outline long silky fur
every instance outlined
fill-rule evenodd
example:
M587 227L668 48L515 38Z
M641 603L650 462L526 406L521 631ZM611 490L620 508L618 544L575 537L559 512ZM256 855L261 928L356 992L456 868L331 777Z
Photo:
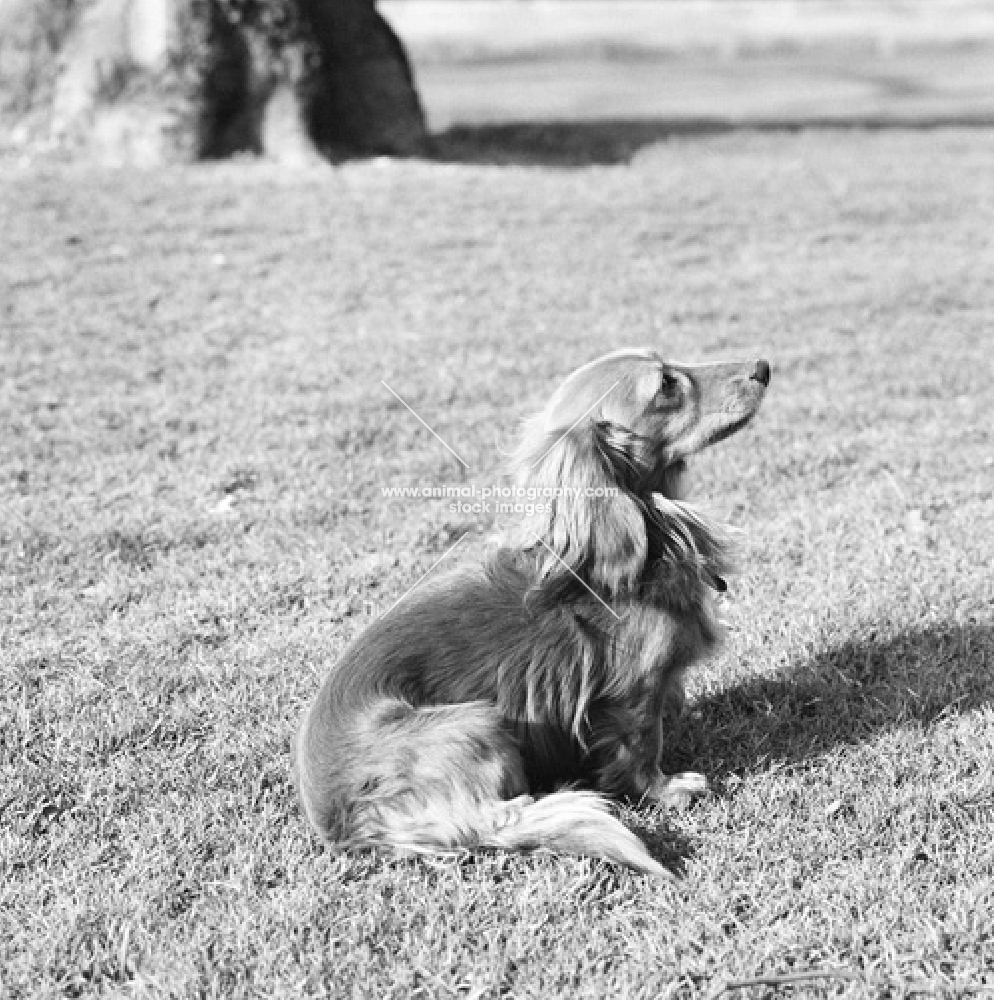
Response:
M593 418L549 434L538 421L529 425L516 459L518 481L549 507L540 511L482 567L463 569L424 584L347 647L305 716L296 745L298 784L305 812L318 833L330 843L436 851L478 847L552 850L601 856L662 878L669 874L612 813L608 796L650 797L662 788L658 762L666 721L683 703L683 672L718 640L718 629L710 608L711 587L729 567L728 544L724 534L688 505L651 490L652 445L618 423Z
M648 553L646 501L635 493L632 486L639 472L633 452L634 438L624 430L604 422L588 421L563 433L544 434L534 425L526 426L524 441L514 459L519 485L531 491L546 509L526 521L518 544L535 555L539 584L546 584L568 574L582 577L610 599L629 591L642 575Z

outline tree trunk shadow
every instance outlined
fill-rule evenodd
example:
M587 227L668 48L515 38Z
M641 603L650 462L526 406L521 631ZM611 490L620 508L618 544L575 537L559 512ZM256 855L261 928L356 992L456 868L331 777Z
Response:
M432 158L439 161L495 165L539 165L563 167L626 164L644 147L673 138L711 136L735 132L797 132L805 130L862 130L877 131L889 129L927 130L941 128L994 128L994 116L984 113L975 114L924 116L897 115L876 117L834 116L803 118L751 118L739 119L712 117L517 121L474 125L457 125L431 136Z

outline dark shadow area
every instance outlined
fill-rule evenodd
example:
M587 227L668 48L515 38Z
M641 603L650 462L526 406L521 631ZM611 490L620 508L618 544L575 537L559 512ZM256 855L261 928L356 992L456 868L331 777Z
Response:
M965 713L994 703L994 626L976 625L927 629L905 633L893 638L846 643L816 656L779 677L758 679L733 687L696 703L683 724L681 733L665 763L667 770L693 769L707 774L715 791L721 795L727 779L777 763L791 765L810 760L841 745L859 745L895 728L911 725L927 728L950 713Z
M895 729L911 725L925 730L943 718L994 705L994 625L949 626L908 632L885 639L847 642L801 662L778 677L751 680L694 702L679 727L662 762L664 772L697 771L706 775L715 795L727 794L730 779L773 766L802 764L841 746L857 746ZM680 876L698 848L664 820L647 816L638 806L622 815L627 825L642 838L654 857Z
M672 823L666 821L658 822L647 822L637 809L630 813L623 812L621 817L626 826L642 840L652 857L680 879L686 875L688 862L696 856L699 845L675 829Z
M703 137L739 132L775 132L792 133L808 130L836 131L929 130L944 128L967 128L984 129L994 127L994 114L967 115L915 116L778 118L772 119L679 118L528 121L454 126L431 137L431 157L437 161L489 165L539 165L565 167L626 164L644 147L674 138Z
M732 687L695 703L672 740L672 749L662 761L664 771L694 770L706 774L714 794L727 795L728 779L775 765L801 764L839 746L856 746L896 728L913 724L925 728L952 713L964 713L994 704L994 626L932 628L903 634L893 638L846 643L816 656L779 677L758 679ZM654 857L680 876L697 846L676 833L668 823L645 824L637 807L624 821L644 840Z

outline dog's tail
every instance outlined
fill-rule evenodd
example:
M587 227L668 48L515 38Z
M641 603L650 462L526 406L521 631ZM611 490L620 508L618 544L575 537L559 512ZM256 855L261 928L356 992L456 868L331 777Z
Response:
M608 801L597 793L571 790L557 792L535 799L527 795L508 800L476 801L450 795L421 802L414 809L411 802L383 804L365 815L354 835L345 842L353 846L389 846L402 851L431 853L485 847L513 850L544 850L603 858L663 879L674 879L673 874L650 855L643 843L612 814Z
M528 797L483 806L479 845L521 850L544 849L604 858L660 878L673 879L673 874L650 855L641 840L613 815L608 801L597 793L582 791L559 791L531 801Z

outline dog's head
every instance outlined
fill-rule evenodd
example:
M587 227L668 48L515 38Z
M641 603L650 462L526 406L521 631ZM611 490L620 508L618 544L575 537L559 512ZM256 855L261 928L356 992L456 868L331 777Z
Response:
M689 546L695 545L692 526L667 524L667 519L679 518L683 474L690 456L740 430L756 414L771 376L767 361L693 366L665 362L657 353L650 351L618 351L578 369L560 386L542 412L529 423L516 460L519 481L544 508L528 527L543 581L568 573L612 596L635 587L651 555L652 527L667 532L690 533Z

